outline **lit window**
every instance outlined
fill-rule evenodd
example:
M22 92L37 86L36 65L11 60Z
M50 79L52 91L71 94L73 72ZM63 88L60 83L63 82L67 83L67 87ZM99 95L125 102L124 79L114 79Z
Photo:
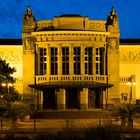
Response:
M57 48L51 48L51 75L57 75L58 73L58 52Z
M62 74L64 75L68 75L69 73L69 48L67 47L62 47Z
M103 75L104 73L104 48L96 48L96 74L98 74Z
M40 75L42 75L46 74L47 66L47 61L46 48L40 48Z
M74 53L73 57L74 63L73 61L74 65L74 74L79 75L81 74L81 67L80 62L81 54L80 56L81 50L81 48L79 47L74 47L73 49Z
M84 58L85 56L85 62L84 60L85 64L85 74L92 75L92 48L90 47L86 48L85 49L85 53Z

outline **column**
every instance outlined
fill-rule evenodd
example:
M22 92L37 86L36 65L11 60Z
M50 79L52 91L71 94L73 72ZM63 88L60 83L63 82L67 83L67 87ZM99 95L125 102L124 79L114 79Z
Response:
M38 99L37 101L38 97L37 94L38 96L38 90L34 89L33 90L33 96L32 94L33 98L33 103L35 111L36 110L38 110Z
M59 45L58 48L58 76L61 76L62 74L62 52L61 45Z
M65 109L66 100L65 97L66 99L65 95L66 97L65 93L65 89L59 89L57 92L57 109L60 110L58 109L62 110Z
M103 108L106 109L107 107L108 102L106 101L108 101L107 90L106 88L104 91L103 89L103 96L102 94L103 100Z
M100 95L99 102L100 102L99 107L102 108L103 108L103 90L101 88L99 91Z
M81 70L81 75L84 75L85 71L85 69L84 64L85 66L84 61L84 52L85 54L84 46L81 46L81 52L80 56L81 54L80 58Z
M106 68L107 64L106 59L106 51L107 51L105 47L104 50L104 75L106 75Z
M83 88L82 92L81 90L80 93L80 109L86 110L87 108L88 110L88 88Z
M134 77L133 79L132 77L132 82L130 86L131 86L132 90L131 93L132 91L132 102L131 100L132 104L135 104L136 102L136 77Z
M43 91L39 91L39 93L37 94L39 94L38 98L39 98L38 102L39 108L39 110L43 110Z
M93 78L95 82L96 74L96 49L93 45L92 58L92 68Z
M104 75L105 73L105 66L104 68L105 64L105 57L104 52L105 54L105 49L104 48L100 48L100 62L101 60L100 64L101 62L100 68L101 66L101 75Z
M47 51L47 74L49 77L50 73L50 67L51 69L50 63L51 65L50 59L51 55L50 54L50 45L48 45L46 49Z
M35 61L35 74L38 75L40 74L40 48L36 48ZM37 47L37 46L36 45L36 47Z
M34 106L36 110L42 110L43 108L43 91L39 90L34 90L34 94L33 92L34 96L33 94L34 98Z
M73 48L72 44L69 48L69 71L71 78L73 75Z

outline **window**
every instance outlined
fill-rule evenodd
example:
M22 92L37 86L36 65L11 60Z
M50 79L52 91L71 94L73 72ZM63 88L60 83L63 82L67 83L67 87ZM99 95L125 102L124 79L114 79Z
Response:
M56 48L51 48L51 75L57 75L58 73L58 49Z
M46 48L40 48L40 75L42 75L46 74L47 66L47 61Z
M96 48L96 74L98 74L103 75L104 73L104 48Z
M129 100L128 99L128 93L121 93L121 99L125 101Z
M96 74L100 74L100 49L98 48L96 48Z
M85 74L92 75L92 48L90 47L86 48L85 49L85 53L84 58L85 60L84 59L85 65Z
M80 59L80 55L81 51L80 47L74 47L73 50L74 53L73 58L74 62L73 60L74 66L74 74L79 75L81 74L81 70Z
M62 74L64 75L68 75L69 73L69 48L67 47L62 47Z

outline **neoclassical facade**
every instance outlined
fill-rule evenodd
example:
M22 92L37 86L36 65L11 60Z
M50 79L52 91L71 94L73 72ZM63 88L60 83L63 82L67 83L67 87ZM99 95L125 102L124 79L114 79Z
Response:
M108 104L119 102L120 98L119 89L119 46L120 34L119 30L118 15L113 7L106 20L91 20L87 17L82 16L78 15L63 15L54 17L52 20L42 20L36 21L34 16L29 6L23 18L23 30L22 34L23 54L23 90L24 96L33 96L35 103L39 109L81 109L100 108Z
M130 94L131 88L132 86L132 99L133 103L140 99L139 90L140 92L140 75L139 71L140 59L140 39L120 39L119 52L119 77L120 79L119 83L120 87L119 96L121 102L129 102L130 98ZM8 64L12 67L15 67L16 71L13 75L13 76L15 80L14 86L17 91L21 94L23 94L23 49L22 40L20 39L0 39L0 57L1 59L5 59ZM132 84L130 84L130 77L133 77L131 76L135 76L132 80ZM31 95L34 95L32 92L31 93ZM34 97L33 100L34 102Z
M119 37L120 33L119 32L118 17L113 7L106 21L90 20L86 17L83 17L79 15L62 15L51 20L35 21L35 18L29 6L23 18L23 31L22 35L23 45L23 87L24 95L34 94L35 101L39 108L47 109L46 108L53 109L51 108L65 109L78 108L82 109L95 108L99 108L108 103L116 102L120 99L119 94Z

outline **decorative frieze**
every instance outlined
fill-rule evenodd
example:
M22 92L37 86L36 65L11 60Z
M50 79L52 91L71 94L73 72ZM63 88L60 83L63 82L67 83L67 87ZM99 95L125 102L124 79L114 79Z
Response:
M138 51L120 51L120 61L123 62L139 62L140 64L140 50Z
M22 53L12 51L8 52L4 51L0 51L0 58L6 60L8 62L16 64L22 63Z

